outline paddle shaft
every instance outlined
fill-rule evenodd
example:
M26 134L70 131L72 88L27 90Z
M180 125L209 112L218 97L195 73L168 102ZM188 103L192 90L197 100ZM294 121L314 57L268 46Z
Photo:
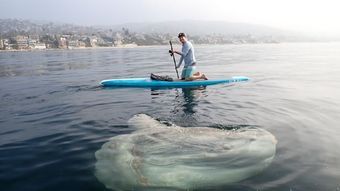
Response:
M172 55L173 59L176 72L177 76L178 80L179 78L179 76L177 68L176 60L174 55L173 48L171 40L169 42L171 47Z

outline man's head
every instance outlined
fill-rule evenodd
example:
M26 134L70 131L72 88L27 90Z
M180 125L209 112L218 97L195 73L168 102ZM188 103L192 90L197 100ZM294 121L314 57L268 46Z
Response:
M179 41L183 44L187 41L186 34L184 33L179 33L178 35Z

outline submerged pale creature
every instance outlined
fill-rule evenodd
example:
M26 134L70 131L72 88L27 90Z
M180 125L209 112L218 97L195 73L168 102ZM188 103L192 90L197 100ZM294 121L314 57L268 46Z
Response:
M240 181L259 173L269 165L275 156L276 144L276 140L274 136L266 130L257 128L249 128L229 131L205 127L182 127L174 125L168 126L144 114L138 114L129 120L129 125L137 130L132 133L125 135L119 135L112 138L106 143L95 154L97 161L96 166L96 177L108 188L116 190L127 190L147 188L161 188L192 189L219 186Z

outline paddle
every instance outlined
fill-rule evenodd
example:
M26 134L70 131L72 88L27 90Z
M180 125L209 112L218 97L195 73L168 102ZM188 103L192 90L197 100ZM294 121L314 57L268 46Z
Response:
M177 67L176 61L173 50L173 48L171 40L169 41L171 48L171 53L172 51L171 55L173 58L175 68L177 76L178 80L179 78L178 71L176 65Z

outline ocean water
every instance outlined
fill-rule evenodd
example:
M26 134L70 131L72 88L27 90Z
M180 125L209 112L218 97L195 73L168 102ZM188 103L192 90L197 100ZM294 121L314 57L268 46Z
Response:
M145 113L157 119L174 123L184 127L195 126L208 126L212 128L232 129L252 126L265 129L275 136L277 140L276 155L271 165L259 174L242 181L221 187L207 188L202 190L262 190L295 191L301 190L332 191L340 190L340 43L334 43L285 43L277 44L232 45L195 45L198 62L198 69L212 79L243 75L251 78L249 82L210 86L198 89L103 88L98 85L101 80L112 78L147 77L150 73L175 75L172 59L167 53L169 46L151 47L72 50L58 50L31 52L0 52L0 190L9 191L31 191L48 190L65 191L108 190L94 175L96 159L94 154L110 138L120 134L128 134L133 131L127 124L127 120L137 113Z

